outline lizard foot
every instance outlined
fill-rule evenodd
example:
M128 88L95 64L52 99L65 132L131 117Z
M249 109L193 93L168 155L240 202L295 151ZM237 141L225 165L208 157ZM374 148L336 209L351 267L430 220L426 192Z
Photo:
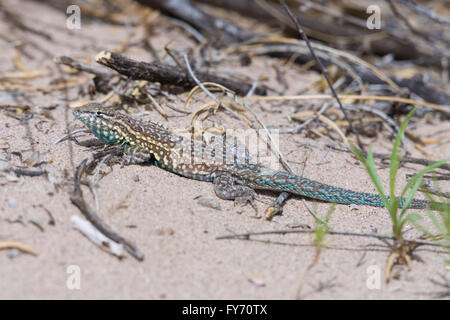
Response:
M251 188L240 183L240 181L229 173L220 173L215 176L214 182L214 189L217 196L222 199L227 200L234 200L236 205L237 204L239 205L246 204L248 201L255 210L254 200L256 196L256 192Z
M255 200L256 192L255 194L247 196L243 196L237 197L234 199L234 205L244 206L247 205L248 202L257 214L258 211L257 208L255 204ZM254 192L253 189L252 191Z
M122 168L127 165L138 164L142 164L148 161L150 157L149 156L149 155L142 153L135 153L133 154L125 154L121 161L121 168Z

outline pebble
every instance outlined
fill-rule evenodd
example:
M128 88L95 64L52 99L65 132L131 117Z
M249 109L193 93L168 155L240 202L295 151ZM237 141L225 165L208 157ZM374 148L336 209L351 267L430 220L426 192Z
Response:
M262 272L255 270L254 270L247 277L250 282L259 287L262 287L266 285L266 280L264 275Z
M15 199L14 198L10 198L9 200L8 198L8 204L10 207L14 207L14 208L19 206L19 202Z
M9 259L13 259L18 256L20 252L19 251L18 249L14 248L13 248L9 250L8 255L7 255Z
M211 208L220 211L222 210L220 205L217 200L211 197L205 196L198 196L197 199L198 204L204 207Z

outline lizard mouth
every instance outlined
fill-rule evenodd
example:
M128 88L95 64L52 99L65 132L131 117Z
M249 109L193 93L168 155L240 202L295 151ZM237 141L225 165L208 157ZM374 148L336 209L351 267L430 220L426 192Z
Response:
M89 126L90 120L89 122L90 116L84 113L80 112L80 110L74 109L73 112L74 116L79 120L83 122L85 125L89 127Z

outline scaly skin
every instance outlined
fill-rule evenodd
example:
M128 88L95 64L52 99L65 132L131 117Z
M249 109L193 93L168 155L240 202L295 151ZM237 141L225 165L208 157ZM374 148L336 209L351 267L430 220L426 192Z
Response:
M163 169L191 179L211 182L215 183L215 192L221 199L252 200L255 194L254 189L262 189L282 192L284 191L294 194L328 202L385 207L379 195L355 191L332 186L284 172L274 170L255 164L250 164L241 156L226 151L216 157L216 150L209 146L174 135L166 127L154 122L145 123L136 120L122 113L95 103L86 105L73 110L74 115L86 125L95 136L108 143L123 146L126 156L125 163L137 163L150 162ZM409 208L420 208L431 207L429 201L413 199ZM405 199L401 199L400 205L404 205Z

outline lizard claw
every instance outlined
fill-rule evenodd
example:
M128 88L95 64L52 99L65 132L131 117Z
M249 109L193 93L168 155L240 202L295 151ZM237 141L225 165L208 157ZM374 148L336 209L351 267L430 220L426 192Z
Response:
M275 203L270 206L266 208L265 212L265 216L266 220L270 220L276 215L281 215L283 211L283 207L280 205Z
M245 206L248 202L257 213L257 209L255 205L256 192L255 191L251 189L251 192L248 194L236 197L234 200L234 204L236 205Z

